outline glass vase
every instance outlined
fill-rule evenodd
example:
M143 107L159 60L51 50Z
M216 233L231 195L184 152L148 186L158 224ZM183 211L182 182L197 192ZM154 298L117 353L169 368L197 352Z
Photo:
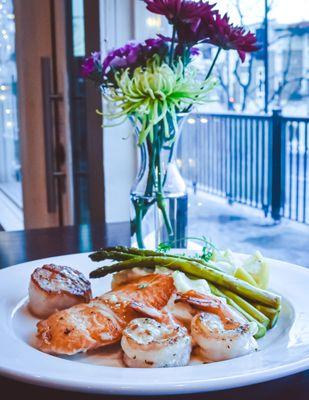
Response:
M186 247L188 212L188 197L186 184L179 171L176 158L177 146L187 114L177 114L177 124L169 124L167 133L164 123L155 124L153 138L149 135L139 147L139 167L137 176L131 190L131 244L140 248L156 248L161 243L165 243L172 247ZM140 126L135 123L134 127L137 139L139 138Z

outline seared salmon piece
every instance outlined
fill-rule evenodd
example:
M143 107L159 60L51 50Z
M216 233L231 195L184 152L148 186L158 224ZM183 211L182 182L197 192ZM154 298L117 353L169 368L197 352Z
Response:
M162 309L168 302L175 290L173 279L170 275L151 274L139 278L133 282L122 286L115 290L93 299L87 304L79 304L67 309L55 313L45 320L41 321L37 324L37 329L38 345L39 349L47 353L72 355L77 353L95 349L120 341L125 326L133 319L141 315L143 308L148 315L153 309L153 311Z

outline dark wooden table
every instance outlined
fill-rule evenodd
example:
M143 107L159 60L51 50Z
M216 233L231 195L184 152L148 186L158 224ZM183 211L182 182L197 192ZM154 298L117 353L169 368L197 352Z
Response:
M108 225L67 227L63 228L42 229L16 232L0 232L0 268L5 268L15 264L33 260L39 258L81 252L86 252L101 247L119 244L125 245L129 244L129 224L106 224ZM285 378L261 384L249 386L237 389L210 393L190 395L164 396L164 399L184 399L193 400L198 399L235 400L273 400L282 399L304 400L309 398L309 371ZM76 400L109 399L132 399L137 397L93 395L61 391L38 387L0 377L0 388L1 398L43 400L68 400L72 399ZM1 394L8 394L3 398ZM159 397L146 397L150 399Z

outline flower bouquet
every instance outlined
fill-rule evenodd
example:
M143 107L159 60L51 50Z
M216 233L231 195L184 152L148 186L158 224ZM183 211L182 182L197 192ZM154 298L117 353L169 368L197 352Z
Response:
M131 197L133 212L131 223L132 233L138 246L143 248L146 234L155 232L155 244L166 241L175 246L185 246L182 242L186 235L187 201L186 187L175 162L175 153L181 125L194 105L204 103L215 84L211 75L221 50L236 50L243 62L247 53L258 50L255 35L230 23L227 15L222 16L209 2L188 0L144 0L149 11L164 16L171 25L171 37L160 36L141 42L131 41L124 46L109 52L104 59L98 51L86 59L82 67L83 75L97 82L102 91L103 98L108 102L110 112L103 113L104 121L108 120L118 124L128 118L132 121L140 150L140 169L131 192ZM204 44L215 46L217 50L206 76L201 80L191 62Z

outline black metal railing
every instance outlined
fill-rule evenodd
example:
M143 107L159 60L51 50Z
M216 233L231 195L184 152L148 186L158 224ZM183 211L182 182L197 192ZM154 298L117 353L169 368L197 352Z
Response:
M284 185L284 189L285 199L283 211L283 216L293 220L309 223L309 176L308 172L309 164L309 118L287 118L283 117L281 127L282 128L283 140L285 144L284 157L284 167L285 171L284 176L285 180Z
M309 164L308 133L309 118L294 118L282 117L280 111L275 110L272 115L216 114L194 113L187 119L179 145L178 156L179 165L186 180L192 184L193 188L228 198L231 203L236 202L249 205L263 210L266 215L271 215L273 219L279 220L282 216L305 223L309 223L309 193L308 183L309 177L307 171Z

